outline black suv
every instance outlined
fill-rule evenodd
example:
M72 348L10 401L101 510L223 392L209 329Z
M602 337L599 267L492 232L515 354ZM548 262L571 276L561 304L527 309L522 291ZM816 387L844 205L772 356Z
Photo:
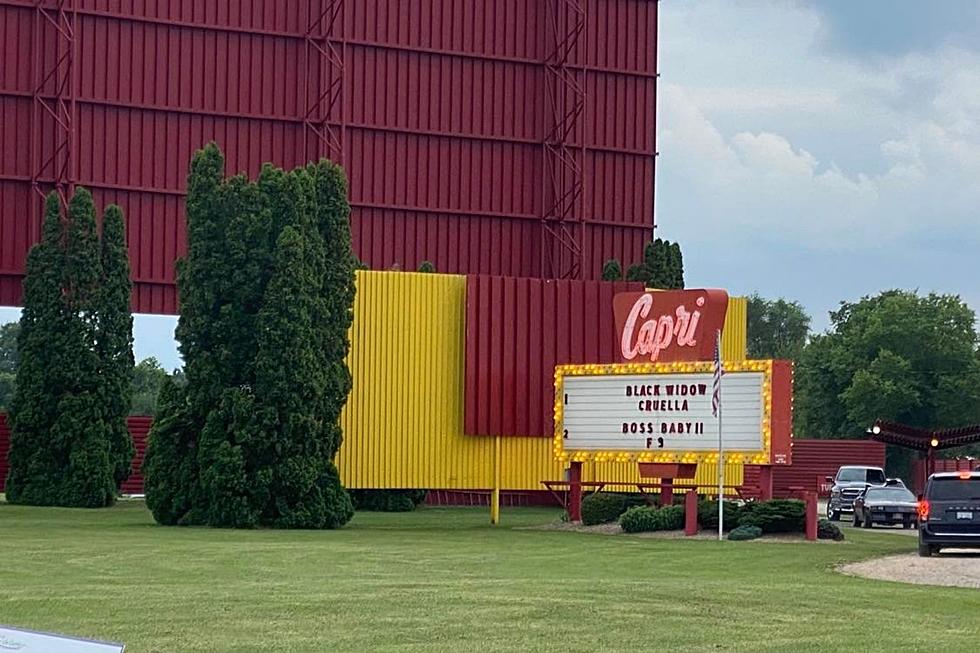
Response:
M928 557L946 547L965 548L980 548L980 471L935 473L929 477L924 492L919 501L919 539L918 552L920 556Z

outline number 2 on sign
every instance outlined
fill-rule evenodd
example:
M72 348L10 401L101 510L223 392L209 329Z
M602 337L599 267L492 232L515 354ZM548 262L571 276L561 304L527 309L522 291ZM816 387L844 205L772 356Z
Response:
M658 446L656 447L661 449L664 448L664 438L659 436L656 440ZM646 439L646 448L652 448L654 440L651 436Z

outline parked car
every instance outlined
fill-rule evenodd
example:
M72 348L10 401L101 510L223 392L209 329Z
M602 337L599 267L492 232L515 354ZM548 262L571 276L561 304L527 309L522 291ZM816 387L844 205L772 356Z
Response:
M827 518L833 521L838 521L842 512L851 512L853 508L853 503L857 496L863 492L867 486L884 486L886 482L886 477L883 469L879 467L853 465L840 467L835 477L826 477L827 482L832 483L831 491L826 510Z
M980 471L933 473L927 481L925 489L919 500L919 537L918 552L920 556L928 557L946 547L965 548L980 548Z
M900 524L907 529L912 527L916 522L918 503L916 497L896 479L889 479L889 484L881 487L875 486L868 486L853 502L853 525L868 528L872 528L874 524L885 525L895 525Z

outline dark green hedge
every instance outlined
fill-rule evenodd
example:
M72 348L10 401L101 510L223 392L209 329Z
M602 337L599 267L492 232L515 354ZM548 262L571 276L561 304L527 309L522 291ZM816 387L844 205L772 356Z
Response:
M599 492L585 496L582 501L582 525L594 525L616 521L628 508L645 505L644 497L634 494Z
M803 501L790 499L777 499L769 501L750 502L743 506L738 522L740 526L755 526L761 529L763 533L796 533L803 532L805 527L805 507Z
M829 520L821 519L818 523L818 539L829 539L837 541L841 541L844 540L844 534L838 526Z
M754 526L739 526L731 531L728 536L728 539L734 541L742 541L755 539L761 536L763 532L761 528Z
M425 500L427 490L366 490L362 489L349 491L356 510L361 511L396 512L405 512L412 511Z
M698 505L698 521L700 528L708 530L717 530L718 524L718 502L715 500L701 500ZM724 504L724 530L731 530L737 527L742 513L742 507L738 504L727 500Z
M684 527L684 508L680 506L669 506L661 508L656 508L641 506L637 506L627 510L620 518L620 525L625 532L632 533L657 531L678 530Z

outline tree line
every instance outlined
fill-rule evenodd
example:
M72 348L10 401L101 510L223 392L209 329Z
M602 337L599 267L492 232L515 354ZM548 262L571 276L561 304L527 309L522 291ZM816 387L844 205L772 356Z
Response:
M914 291L890 290L852 302L843 302L830 316L830 327L822 334L809 334L810 319L799 303L750 297L748 309L748 351L750 358L787 358L795 361L794 408L794 432L798 438L864 438L868 427L879 418L923 428L948 428L980 423L980 341L975 312L957 296L931 293L924 296ZM892 473L907 475L911 452L889 446L886 460ZM980 453L977 447L949 451L949 455Z

